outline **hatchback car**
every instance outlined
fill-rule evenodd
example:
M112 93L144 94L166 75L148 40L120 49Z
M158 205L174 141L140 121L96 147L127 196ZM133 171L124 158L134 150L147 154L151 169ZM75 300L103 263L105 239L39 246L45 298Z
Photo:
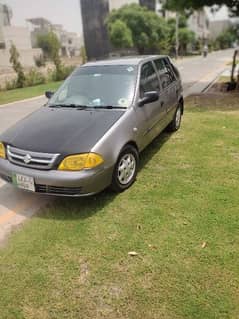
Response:
M181 79L178 71L168 56L149 56L145 57L133 57L88 63L76 69L55 93L45 92L49 99L46 105L19 122L0 136L0 178L24 190L46 194L68 196L83 196L95 194L110 186L115 192L120 192L130 187L136 178L140 152L161 132L166 128L175 131L179 129L184 108Z

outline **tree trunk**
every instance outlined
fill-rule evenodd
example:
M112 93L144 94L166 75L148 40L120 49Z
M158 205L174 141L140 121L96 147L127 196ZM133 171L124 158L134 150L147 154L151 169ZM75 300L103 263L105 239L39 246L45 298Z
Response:
M238 87L239 81L239 72L237 76L237 81L236 83L235 76L235 71L237 63L235 62L237 62L237 58L238 50L235 50L233 57L233 61L232 65L231 76L230 82L228 88L229 90L233 90L237 88L235 87Z

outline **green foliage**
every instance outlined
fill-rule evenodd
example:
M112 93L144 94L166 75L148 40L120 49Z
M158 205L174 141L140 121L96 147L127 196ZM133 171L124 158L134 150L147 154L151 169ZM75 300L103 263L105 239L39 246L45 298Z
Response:
M16 87L20 88L24 87L26 78L24 72L23 67L19 61L20 55L15 45L13 44L12 44L9 53L10 51L10 62L12 65L14 70L17 74L17 80L15 83Z
M31 69L26 75L26 79L25 86L27 87L34 86L46 83L47 81L46 77L40 72L35 68L31 68Z
M145 7L142 7L136 4L132 4L130 5L126 5L121 8L117 10L113 10L110 14L107 20L107 23L111 41L112 43L116 43L115 34L117 30L118 35L120 32L119 27L124 25L124 29L127 30L127 44L131 44L131 37L132 39L133 46L137 49L140 54L158 52L158 48L163 47L159 44L167 39L168 31L167 24L164 19L160 17L155 13L146 9ZM115 29L115 23L120 20L123 24L116 23L116 31L112 35L112 29ZM117 42L117 46L119 47L121 43ZM122 37L122 31L121 33L121 39ZM124 43L126 40L124 37Z
M44 67L46 66L46 62L43 54L38 55L40 56L34 57L35 65L38 67Z
M110 25L109 29L109 33L111 41L115 48L131 48L133 45L132 33L131 31L126 24L126 23L119 19L117 20L116 20Z
M217 39L211 42L211 46L216 50L223 49L231 48L234 42L235 42L238 40L238 36L239 26L233 26L235 27L231 27L221 33L217 38Z
M82 60L82 64L85 64L87 61L88 60L86 52L85 46L82 46L80 50L80 56Z
M166 20L160 17L155 13L135 4L124 6L118 10L113 10L108 19L107 22L111 43L117 48L124 48L135 47L140 54L149 53L174 54L175 50L175 38L176 20L172 19ZM180 47L182 54L185 54L187 50L187 43L195 43L195 34L187 29L187 20L186 16L182 14L179 20L179 38L181 42Z
M179 11L183 11L191 9L199 9L203 7L204 6L223 5L227 5L235 15L239 15L239 1L237 0L188 0L167 0L165 6L165 8L172 10Z
M72 73L75 67L73 66L67 66L67 67L62 65L60 74L59 72L58 74L55 68L55 70L49 70L47 75L45 75L41 72L39 71L35 68L31 68L29 72L25 74L24 88L25 87L30 87L37 86L43 84L45 84L51 82L56 82L64 80ZM12 90L19 88L18 82L16 78L12 80L6 81L4 87L0 89L3 91Z
M64 80L72 73L75 68L74 66L66 66L62 65L60 71L61 72L57 72L57 70L51 71L48 74L48 80L51 81L60 81Z
M40 47L43 51L44 56L45 58L50 60L54 60L57 55L59 55L60 45L60 43L55 33L51 32L50 32L46 34L42 34L38 36L37 41L38 47Z
M2 91L7 90L11 90L19 88L17 81L17 79L12 79L14 80L8 80L5 82L5 86L2 88L1 89Z
M60 80L62 77L62 72L63 72L62 68L61 58L60 60L59 51L61 46L59 41L55 33L51 32L50 32L46 34L39 35L37 41L38 45L43 51L45 59L49 59L50 60L55 64L56 70L56 80Z
M20 88L9 91L4 90L0 91L0 105L2 104L9 103L17 101L38 96L43 95L45 91L49 90L50 91L56 91L58 88L62 83L63 82L48 82L45 84L43 84L31 87Z
M185 55L187 51L187 47L190 43L191 46L195 46L194 45L196 41L196 38L195 33L187 28L180 28L179 31L179 44L180 42L179 50L180 54Z

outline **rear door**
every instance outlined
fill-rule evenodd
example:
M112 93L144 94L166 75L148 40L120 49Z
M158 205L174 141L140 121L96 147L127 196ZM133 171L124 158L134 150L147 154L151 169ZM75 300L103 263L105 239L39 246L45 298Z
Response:
M177 82L176 77L173 71L168 58L164 57L166 58L160 58L154 61L158 74L162 88L162 94L166 97L164 97L166 101L166 113L170 113L174 112L178 102Z
M165 116L166 109L164 108L165 102L162 96L160 96L159 100L155 102L147 104L141 107L137 107L137 111L138 117L141 122L141 127L143 140L146 145L152 141L152 139L156 137L162 129ZM142 65L140 74L139 91L139 97L142 98L146 92L156 91L160 94L162 89L160 85L158 75L152 61L149 61Z

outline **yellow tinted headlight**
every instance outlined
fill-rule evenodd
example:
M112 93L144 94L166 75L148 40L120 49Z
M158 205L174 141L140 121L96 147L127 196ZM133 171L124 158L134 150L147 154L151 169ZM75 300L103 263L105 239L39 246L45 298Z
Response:
M6 156L5 148L3 144L3 143L0 142L0 158L4 158L5 160Z
M64 159L59 166L58 170L71 171L79 171L83 169L88 169L93 168L98 166L104 162L103 158L98 154L94 153L85 153L87 154L83 154L73 155L69 156Z

